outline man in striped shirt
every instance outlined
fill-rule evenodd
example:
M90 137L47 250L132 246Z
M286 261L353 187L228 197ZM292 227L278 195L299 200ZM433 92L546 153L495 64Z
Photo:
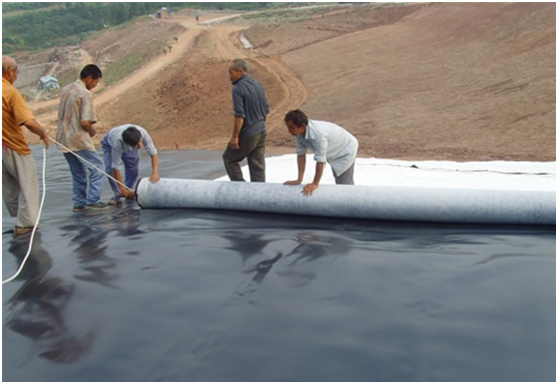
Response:
M101 201L101 193L106 180L102 172L104 162L96 150L91 138L95 136L97 132L94 125L97 121L91 90L97 86L103 76L99 67L93 64L89 64L82 68L79 79L63 88L61 92L58 114L58 127L56 137L59 149L64 155L69 166L73 181L73 212L89 210L108 210L108 205Z

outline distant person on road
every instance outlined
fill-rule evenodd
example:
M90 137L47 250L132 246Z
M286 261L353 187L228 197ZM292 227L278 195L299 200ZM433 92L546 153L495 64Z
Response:
M160 178L158 168L158 154L151 137L143 127L137 125L125 124L113 128L108 131L101 142L104 154L104 160L106 173L113 176L117 180L127 186L127 188L111 179L109 179L109 183L114 194L113 198L108 201L109 205L117 205L121 204L120 198L124 197L128 199L133 199L135 195L133 190L139 174L139 164L140 160L139 149L143 143L145 149L151 158L152 173L149 178L151 182L156 183ZM121 170L123 164L125 179L123 180Z
M248 74L248 66L246 61L242 59L236 59L229 65L229 77L232 84L232 96L234 112L234 125L232 135L227 147L223 154L223 160L228 175L231 181L245 181L240 166L241 161L247 158L251 182L265 182L265 149L267 133L266 118L269 112L269 106L265 92L262 86Z
M97 134L94 125L97 121L91 90L97 86L102 77L102 73L98 66L90 63L82 69L79 79L63 88L61 92L58 114L58 126L56 140L63 145L58 148L64 155L69 165L73 181L73 211L78 212L88 210L104 210L108 208L107 204L101 201L101 194L106 179L100 170L104 169L103 160L97 152L91 138Z
M287 113L285 117L285 122L289 132L295 137L298 169L298 179L284 182L285 185L300 185L303 180L306 164L306 153L308 148L315 153L316 168L313 181L303 187L302 193L306 196L311 195L318 188L326 162L331 165L336 184L343 184L354 185L354 170L358 147L358 140L343 128L333 123L315 120L309 120L305 113L299 110L294 110Z
M24 126L39 137L47 148L49 147L49 137L43 128L33 116L21 94L12 84L18 79L19 70L16 62L12 57L2 56L2 167L2 196L7 209L11 217L17 217L14 231L15 235L22 235L31 231L37 221L39 208L39 190L36 166L31 150L25 137Z

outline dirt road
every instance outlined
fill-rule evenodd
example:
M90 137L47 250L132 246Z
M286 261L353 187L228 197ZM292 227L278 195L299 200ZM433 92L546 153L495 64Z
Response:
M117 84L104 88L94 89L95 99L95 104L97 108L116 106L122 96L136 92L140 92L140 86L146 82L158 78L158 73L173 64L179 62L190 50L196 39L201 33L206 33L213 44L211 55L217 60L231 60L237 58L249 58L255 61L271 75L280 86L280 102L275 106L269 117L270 131L282 125L282 118L287 110L300 106L307 96L307 92L303 84L289 68L278 58L274 58L263 55L256 50L239 48L235 42L239 39L238 32L246 27L235 25L223 25L214 22L236 16L234 14L211 19L206 19L198 24L193 17L179 16L165 22L178 23L186 29L177 39L170 52L157 58L141 68ZM43 102L30 103L30 107L35 111L36 116L47 128L52 134L56 127L57 114L55 107L59 103L56 99ZM215 140L206 140L198 143L197 147L203 149L216 148ZM98 141L101 137L96 137L93 141ZM87 53L82 56L91 58Z
M163 69L174 62L184 54L189 48L195 38L203 30L207 28L189 19L188 17L183 20L173 19L173 22L178 22L186 28L184 33L179 36L171 52L161 56L144 66L122 81L115 85L106 88L100 87L94 90L95 96L95 103L97 107L105 103L115 103L122 94L135 88L143 82L155 76L157 72ZM40 110L59 104L57 99L36 103L30 103L30 106L36 113L37 118L44 123L53 123L56 119L56 112L50 111L44 114L40 114ZM87 53L81 56L88 59L92 62L91 56Z
M551 161L555 159L555 92L555 3L418 3L407 6L371 6L348 7L323 15L278 21L268 18L263 22L246 18L223 24L217 21L234 14L204 14L199 24L188 11L170 20L139 19L122 30L108 31L83 44L99 60L112 60L118 63L150 42L148 54L155 59L117 84L95 90L95 101L99 116L97 142L111 126L129 123L140 125L148 129L159 149L224 149L232 131L231 85L226 71L231 58L248 58L251 74L264 86L270 105L268 148L281 147L293 152L293 139L284 128L282 117L289 109L302 108L311 117L335 122L349 129L359 140L359 157L471 161L492 160L532 161ZM56 131L56 99L49 104L35 103L35 113L51 132ZM158 44L171 44L173 49L164 55ZM239 39L243 34L251 44L245 44Z

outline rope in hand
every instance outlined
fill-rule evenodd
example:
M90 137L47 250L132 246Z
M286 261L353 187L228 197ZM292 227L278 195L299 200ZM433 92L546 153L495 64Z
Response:
M46 147L43 146L43 160L42 181L43 191L36 222L31 233L30 241L28 250L19 268L14 275L7 279L2 281L2 284L5 284L14 280L21 272L26 262L30 255L33 243L34 236L37 228L39 224L43 207L46 194ZM49 137L51 141L68 151L90 166L94 168L102 173L117 183L130 190L133 191L133 190L115 178L108 174L103 170L81 157L77 154L68 148L54 140L53 138Z
M135 191L134 190L130 188L123 183L112 176L108 174L103 170L99 168L90 162L83 158L73 151L57 141L51 137L49 137L50 140L62 148L73 154L73 155L77 157L82 161L99 171L110 179L111 179L125 188L131 191Z

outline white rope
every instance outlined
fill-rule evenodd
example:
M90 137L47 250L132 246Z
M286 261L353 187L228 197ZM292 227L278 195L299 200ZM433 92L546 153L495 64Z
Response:
M34 236L39 224L42 211L46 194L46 147L43 146L43 162L42 179L43 191L38 213L37 220L34 226L32 231L28 250L19 268L15 274L11 277L7 279L2 281L2 284L5 284L14 280L21 272L31 252ZM81 157L73 151L63 145L59 143L55 140L49 136L49 139L53 142L71 153L87 164L96 169L106 176L127 189L133 191L133 190L101 169L96 166L85 159Z
M61 147L74 155L87 164L99 171L110 179L111 179L122 186L131 191L135 191L134 190L130 188L123 183L112 176L108 174L103 170L99 168L85 159L81 157L76 153L51 137L49 137L50 140Z
M14 280L21 272L31 252L34 236L39 223L43 207L46 194L46 147L43 146L43 160L42 181L43 191L38 213L37 219L32 231L31 234L28 251L23 260L19 268L15 274L11 277L7 279L2 281L2 284L5 284Z

